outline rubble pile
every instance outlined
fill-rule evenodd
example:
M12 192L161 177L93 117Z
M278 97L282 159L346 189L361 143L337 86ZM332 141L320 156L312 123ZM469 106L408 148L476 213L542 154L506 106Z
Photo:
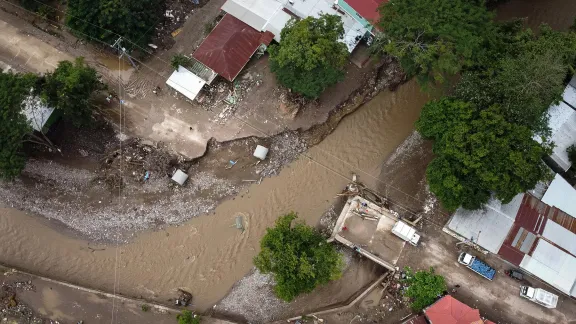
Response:
M19 281L14 282L3 282L0 286L0 321L7 321L11 319L18 321L24 321L31 324L39 324L44 323L43 319L36 316L31 308L25 304L21 303L18 299L17 292L28 291L34 291L35 288L30 281L25 282Z

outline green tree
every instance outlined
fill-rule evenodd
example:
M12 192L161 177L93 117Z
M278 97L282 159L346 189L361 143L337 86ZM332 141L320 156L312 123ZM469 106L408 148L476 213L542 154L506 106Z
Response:
M296 213L291 213L278 218L275 228L268 228L266 234L261 241L261 252L253 259L256 266L262 273L273 273L276 284L274 290L277 296L286 301L290 301L300 294L310 292L316 287L327 283L340 277L343 266L343 262L340 255L332 245L328 244L321 234L311 227L301 223L292 224L297 217Z
M183 310L181 313L177 315L178 324L200 324L201 320L201 317L193 314L192 312L187 310Z
M79 32L79 37L86 38L94 38L102 41L111 45L118 37L118 35L135 42L141 46L146 46L151 37L151 34L162 13L163 0L69 0L66 15L66 24L72 29ZM128 43L123 45L128 47Z
M463 100L472 102L482 109L498 103L502 108L502 112L508 121L514 123L525 126L540 134L546 134L547 126L547 117L545 113L551 103L557 103L561 98L564 87L564 80L568 72L573 70L573 65L576 58L576 34L554 31L543 24L538 37L529 30L517 32L515 37L507 38L507 43L514 43L513 47L508 47L498 55L492 50L493 58L490 63L481 64L481 68L465 73L455 91L455 96Z
M445 208L452 211L461 206L467 209L479 209L493 194L504 203L508 202L517 194L533 188L537 182L547 178L549 174L541 158L552 151L549 146L540 144L534 140L532 131L527 127L508 122L504 117L500 106L494 105L484 109L478 109L474 104L451 98L444 98L426 104L416 125L417 130L425 137L435 140L433 148L436 157L428 166L426 174L430 189L439 199Z
M348 54L346 45L339 41L344 32L343 24L339 16L326 14L318 18L310 17L297 21L293 19L282 29L281 34L282 41L280 45L273 45L269 47L271 69L275 74L280 83L298 93L310 98L316 98L328 87L343 79L344 74L343 70Z
M22 75L10 73L5 73L0 71L0 178L8 179L12 179L20 174L24 167L26 158L22 150L25 138L33 131L22 112L24 99L28 96L36 80L36 76L29 74Z
M383 51L398 58L403 68L409 76L416 76L420 84L425 86L431 83L442 83L449 77L457 74L462 70L473 65L486 51L486 35L492 33L495 27L492 22L493 14L486 9L483 0L391 0L380 7L381 18L379 23L388 41L378 43L383 44Z
M192 64L192 60L188 57L186 55L180 54L175 54L171 59L171 65L176 71L180 65L186 68L191 66L190 65Z
M77 126L86 125L91 120L92 112L92 95L104 87L99 81L95 70L84 63L83 58L76 58L74 63L67 61L61 61L55 71L46 74L42 85L39 91L43 100L50 106L62 111L63 117Z
M435 273L432 266L429 271L420 270L422 271L413 272L410 267L405 267L404 270L407 278L402 281L409 287L405 290L404 295L412 299L411 307L414 311L419 312L426 307L430 305L441 295L445 292L447 288L444 277Z

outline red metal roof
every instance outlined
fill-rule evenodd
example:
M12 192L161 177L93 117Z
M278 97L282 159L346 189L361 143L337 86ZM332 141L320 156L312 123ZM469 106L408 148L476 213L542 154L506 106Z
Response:
M431 324L484 324L484 320L481 318L478 310L472 308L449 295L447 295L423 311Z
M359 14L365 19L373 23L377 23L380 17L378 10L379 7L382 3L390 1L388 0L344 0L349 5Z
M229 81L233 81L250 59L262 42L268 35L260 32L231 15L226 14L194 53L193 57Z

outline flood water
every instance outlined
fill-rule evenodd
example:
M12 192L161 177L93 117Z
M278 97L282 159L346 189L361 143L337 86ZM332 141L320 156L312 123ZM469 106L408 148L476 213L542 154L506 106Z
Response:
M295 210L308 224L316 224L323 213L332 203L335 195L343 189L353 171L359 174L366 172L376 176L380 173L379 167L389 154L412 132L414 123L429 96L421 93L415 81L410 81L393 92L385 91L342 121L338 128L321 143L308 151L308 158L304 156L283 169L279 176L266 179L259 185L254 185L233 200L226 201L216 209L215 214L198 217L179 227L172 227L162 231L141 233L132 243L119 246L96 247L61 233L37 218L12 209L0 209L0 262L55 278L109 291L165 301L175 296L175 288L182 288L194 292L195 306L203 310L220 300L231 287L251 269L253 256L257 253L260 238L279 215ZM555 1L513 0L503 6L503 12L516 12L518 16L529 15L535 25L546 17L554 27L567 28L576 13L576 0ZM236 215L244 215L246 231L242 233L234 227ZM368 176L362 176L362 180L373 186ZM554 7L554 11L540 9Z
M142 233L133 242L118 248L107 246L105 251L91 250L86 243L59 233L24 213L7 209L1 210L0 227L1 262L87 286L113 291L116 277L116 289L122 293L149 298L159 297L161 301L174 296L176 288L184 288L194 293L196 306L205 309L222 298L232 285L251 269L253 256L257 253L260 238L278 216L294 210L308 223L314 225L350 179L350 172L362 173L358 169L378 175L378 166L411 132L427 95L421 94L415 82L409 82L393 92L385 91L353 114L345 118L335 131L320 144L308 151L309 158L303 157L283 169L279 176L266 179L259 185L250 186L249 191L219 205L215 214L198 217L179 227L168 228L164 231ZM244 215L246 231L242 233L234 227L236 215Z

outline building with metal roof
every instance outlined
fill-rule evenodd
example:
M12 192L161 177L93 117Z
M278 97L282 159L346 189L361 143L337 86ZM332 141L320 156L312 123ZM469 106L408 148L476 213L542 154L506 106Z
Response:
M493 322L482 318L478 309L475 309L461 302L450 295L446 295L424 310L424 313L430 324L493 324Z
M255 29L263 32L268 31L274 34L274 39L279 42L280 40L280 34L282 29L292 17L288 13L283 10L283 4L277 1L265 0L229 0L224 3L222 10L244 22L245 23Z
M572 217L576 217L576 191L572 187L563 177L558 174L556 174L555 178L550 184L543 197L542 198L542 202L546 203L547 205L555 207L572 216Z
M206 83L206 81L202 79L187 69L179 65L178 69L173 72L166 82L166 84L175 90L179 92L191 100L194 100L201 90Z
M352 52L362 38L372 29L371 26L366 27L366 20L351 14L339 7L337 2L329 0L229 0L223 5L222 9L245 23L259 31L267 31L273 33L276 41L280 41L280 33L283 28L288 22L292 16L300 18L313 17L317 18L324 14L330 14L339 16L343 22L344 34L340 41L346 44L348 51Z
M229 81L233 81L245 66L261 44L268 45L274 36L269 32L262 33L230 14L226 14L193 54L193 58L205 65Z
M576 237L576 218L564 210L574 211L571 202L576 202L576 192L562 177L556 176L555 180L549 186L541 200L530 193L519 194L510 203L499 206L492 201L484 209L477 211L468 211L458 210L449 221L444 230L463 240L470 240L480 247L498 255L503 259L546 282L567 295L576 296ZM470 237L471 233L481 233L479 238ZM503 228L497 230L498 225Z
M25 116L29 124L34 131L44 132L50 125L54 123L58 117L54 113L55 109L43 103L39 96L33 95L32 90L30 95L24 99L22 112Z
M576 78L573 78L571 82L567 85L563 94L563 99L557 105L553 105L548 109L549 119L548 125L551 131L551 136L550 140L555 144L551 157L554 162L564 171L568 170L572 164L568 158L566 150L569 146L576 144ZM534 139L540 141L539 137Z
M343 8L350 13L349 9L353 9L351 13L359 18L364 20L368 22L372 25L374 25L380 20L379 8L382 4L390 0L337 0L338 5Z

